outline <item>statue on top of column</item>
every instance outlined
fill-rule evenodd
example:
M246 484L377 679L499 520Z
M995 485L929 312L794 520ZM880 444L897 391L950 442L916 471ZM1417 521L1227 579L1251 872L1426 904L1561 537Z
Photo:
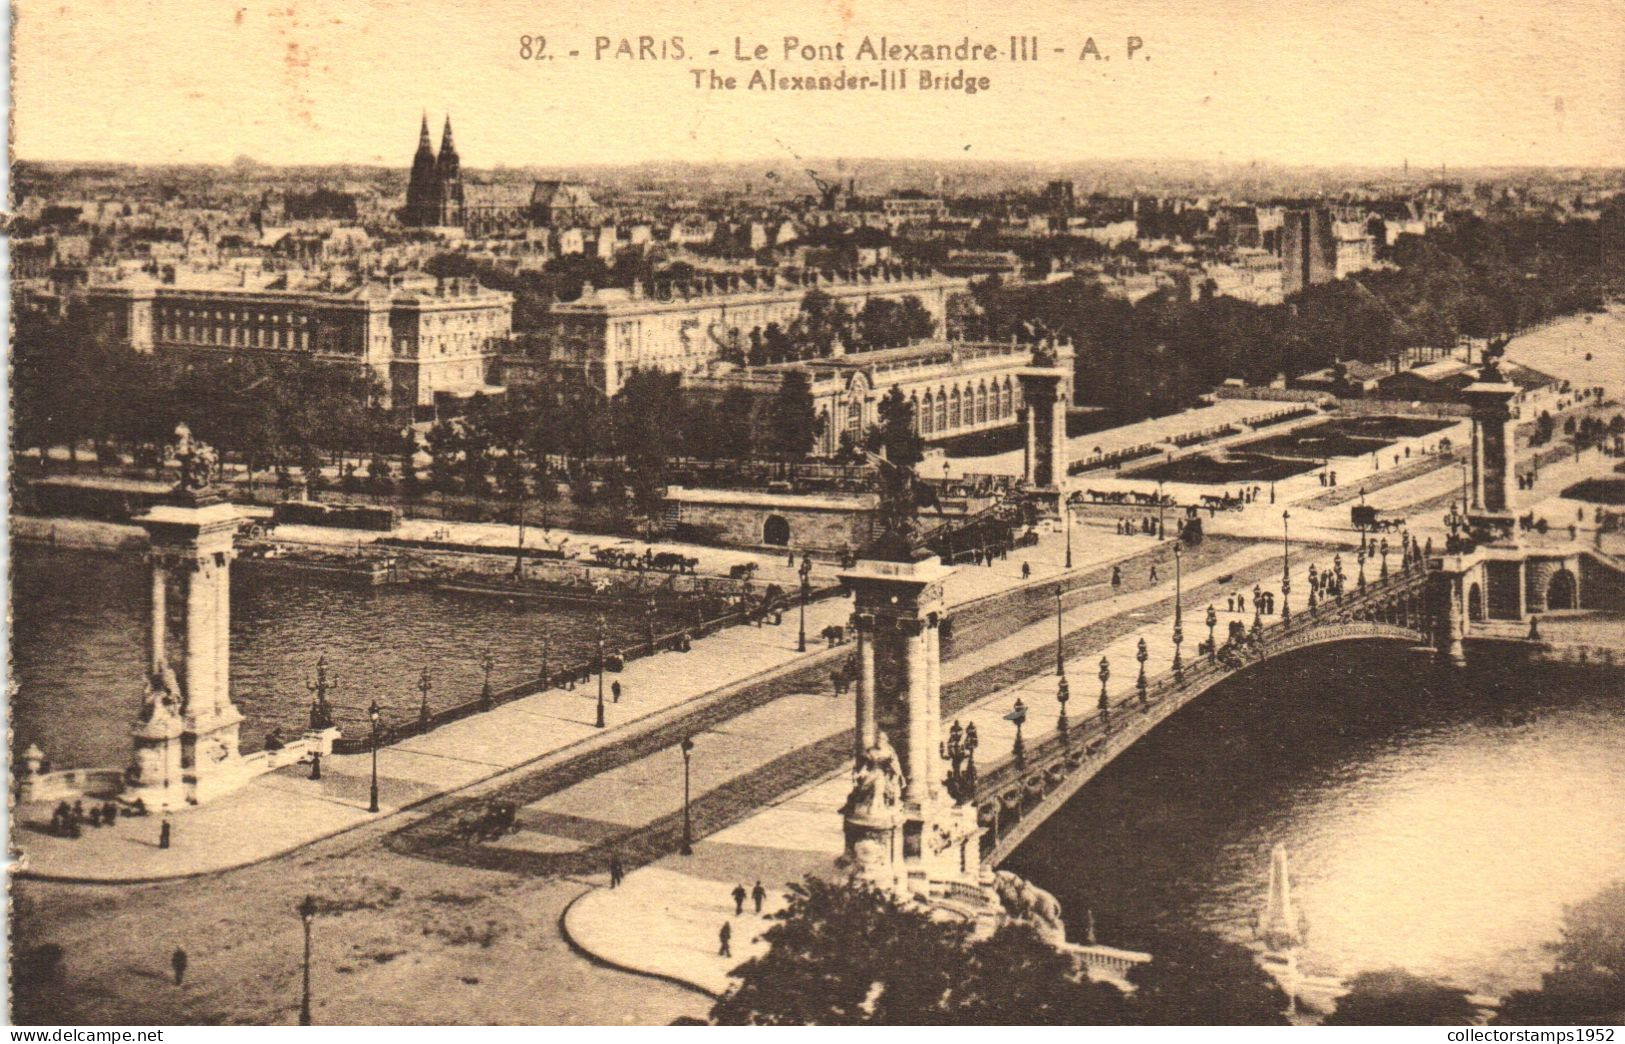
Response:
M1479 381L1486 383L1500 383L1504 378L1500 371L1500 365L1511 338L1501 335L1490 339L1481 352L1482 364Z
M207 489L211 483L214 469L218 462L218 456L212 447L193 437L188 425L183 420L175 429L176 442L173 448L173 453L180 466L180 482L177 489L183 492L199 492Z

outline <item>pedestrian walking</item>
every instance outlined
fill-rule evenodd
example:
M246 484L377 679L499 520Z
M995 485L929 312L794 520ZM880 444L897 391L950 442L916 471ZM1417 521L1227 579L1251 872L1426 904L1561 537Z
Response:
M170 849L171 841L171 823L166 817L161 824L159 836L159 849Z
M1155 584L1159 582L1158 572L1155 564L1154 563L1150 566L1149 575L1149 582Z
M624 877L623 867L618 857L611 857L609 864L610 885L612 889L618 887Z
M1021 574L1024 581L1031 578L1031 568L1029 563L1023 561Z
M724 957L731 957L731 938L732 932L730 923L724 921L719 932L719 939L720 943L719 956Z
M736 888L732 891L732 896L736 904L736 915L742 914L743 910L743 905L748 896L746 889L742 884L736 884Z
M1111 575L1111 585L1115 596L1121 586L1122 580L1120 567L1113 564Z
M622 687L620 681L616 680L611 683L612 702L619 703L622 692Z
M755 911L759 915L762 911L764 902L767 896L767 892L759 879L755 883L751 893L751 897L754 903Z
M188 957L184 949L177 947L170 958L174 976L174 982L176 986L181 986L188 966Z

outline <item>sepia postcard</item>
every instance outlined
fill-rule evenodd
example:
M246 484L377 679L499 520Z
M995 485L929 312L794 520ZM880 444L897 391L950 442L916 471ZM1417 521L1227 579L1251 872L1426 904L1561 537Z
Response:
M7 242L7 1019L15 1041L188 1041L236 1027L1083 1026L1188 1037L1212 1027L1424 1026L1429 1040L1610 1042L1625 1019L1625 10L1623 0L1127 0L538 3L528 0L12 0Z

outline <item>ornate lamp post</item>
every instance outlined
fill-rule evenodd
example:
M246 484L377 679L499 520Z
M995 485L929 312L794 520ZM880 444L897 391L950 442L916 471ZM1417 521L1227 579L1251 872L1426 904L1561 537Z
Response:
M1017 766L1024 765L1025 757L1025 751L1023 737L1023 725L1026 719L1026 707L1023 701L1017 696L1012 711L1004 717L1015 724L1016 730L1012 754Z
M432 689L431 671L426 665L421 671L418 686L420 693L419 724L420 732L428 731L429 713L429 694Z
M1385 579L1388 577L1388 572L1387 557L1389 553L1389 545L1385 536L1380 541L1378 548L1380 555L1380 568L1379 579Z
M1335 553L1333 564L1334 585L1333 590L1334 598L1340 601L1344 584L1345 576L1340 553Z
M646 634L650 656L655 653L656 640L655 619L657 605L655 597L652 593L648 599L646 607Z
M1137 642L1136 658L1139 668L1136 684L1142 708L1148 707L1146 670L1145 665L1148 659L1148 650L1145 638L1141 637Z
M496 663L489 647L482 653L481 664L484 676L480 698L481 702L481 709L487 711L492 709L494 699L490 681L491 673Z
M378 754L379 740L378 731L381 718L381 711L375 697L371 702L368 712L371 729L370 743L371 751L371 779L369 812L375 813L380 812L378 780Z
M1209 648L1209 658L1210 662L1216 661L1216 649L1215 630L1218 619L1215 607L1211 603L1207 609L1205 621L1209 634L1208 644Z
M1057 638L1056 649L1055 670L1056 676L1064 679L1064 631L1062 597L1061 585L1057 584L1055 595Z
M1357 552L1358 573L1357 578L1357 585L1360 590L1364 589L1366 585L1366 579L1364 570L1365 566L1366 554L1365 548L1361 547Z
M1063 527L1065 531L1065 569L1069 570L1073 569L1072 540L1072 506L1069 500L1063 497L1062 501L1063 519Z
M800 614L798 640L798 651L803 652L807 651L806 632L806 612L810 594L810 575L812 567L810 557L804 557L799 571L800 581Z
M545 688L548 684L550 675L549 664L550 643L545 635L541 641L539 679Z
M1158 515L1158 528L1157 537L1159 541L1165 538L1164 513L1163 480L1159 479L1157 485Z
M599 613L597 619L597 670L598 674L597 697L595 726L601 729L606 727L604 694L605 642L605 618L603 613Z
M1098 704L1103 724L1109 728L1110 723L1109 710L1109 701L1107 686L1111 673L1108 658L1103 655L1099 662L1097 675L1101 683L1101 689Z
M694 745L691 738L685 737L680 744L683 761L683 829L680 853L685 856L692 855L692 836L690 812L690 759Z
M977 731L974 722L968 722L965 729L963 744L963 748L965 756L965 766L962 779L962 785L966 796L964 800L973 800L976 786L977 774L974 759L974 755L979 743Z
M940 750L941 756L950 763L950 772L947 782L948 793L954 799L956 804L963 804L965 797L962 785L961 767L965 756L963 744L963 728L956 719L949 730L947 740Z
M1282 602L1281 617L1283 626L1290 624L1291 614L1289 603L1290 583L1290 554L1289 529L1290 511L1284 510L1282 514L1283 526L1283 570L1281 586Z
M302 1027L312 1025L311 1004L311 968L312 946L312 925L318 909L316 901L313 896L307 894L296 908L302 922L304 947L303 952L303 981L299 1022Z
M1183 685L1183 666L1180 648L1183 640L1182 613L1182 546L1177 541L1174 547L1174 556L1176 571L1176 601L1173 633L1174 653L1172 667L1178 682Z
M313 731L319 731L331 727L333 723L330 707L327 700L328 694L338 690L336 677L329 679L325 654L318 657L315 682L306 681L307 691L314 695L310 713L310 726Z

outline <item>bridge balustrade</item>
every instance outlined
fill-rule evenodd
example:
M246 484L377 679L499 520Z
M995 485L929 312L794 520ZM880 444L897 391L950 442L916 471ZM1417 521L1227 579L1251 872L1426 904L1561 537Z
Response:
M1392 628L1394 636L1422 640L1424 636L1408 625L1412 602L1427 582L1425 569L1402 569L1357 591L1319 604L1313 612L1304 610L1287 622L1274 621L1240 647L1223 646L1220 657L1194 660L1177 673L1172 668L1148 680L1143 698L1137 691L1109 703L1106 716L1092 718L1026 746L1022 760L1007 759L981 777L974 796L979 822L988 828L982 837L983 859L994 863L1012 826L1040 807L1078 772L1092 771L1142 734L1167 714L1224 678L1262 660L1305 646L1344 638L1370 637Z

